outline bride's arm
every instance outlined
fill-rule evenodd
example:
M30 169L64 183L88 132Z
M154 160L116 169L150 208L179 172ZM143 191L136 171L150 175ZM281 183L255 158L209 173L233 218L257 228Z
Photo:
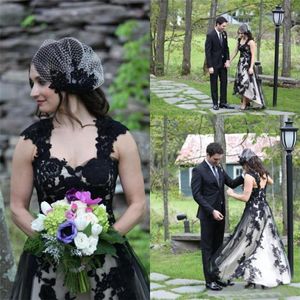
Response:
M248 174L246 174L244 180L244 189L242 194L237 193L233 191L233 190L229 188L227 191L227 195L238 200L246 202L249 200L253 189L253 177Z
M144 182L141 169L140 158L138 152L137 146L133 138L129 132L125 134L119 135L117 140L114 145L114 148L119 161L119 175L128 206L125 212L113 226L119 232L123 235L130 231L140 220L145 213L146 203L144 187Z
M31 229L31 223L34 218L29 212L29 208L33 187L33 176L32 161L35 151L35 147L30 140L25 140L21 137L16 146L14 153L12 164L11 182L10 193L10 206L12 219L15 224L26 234L30 236L35 232Z

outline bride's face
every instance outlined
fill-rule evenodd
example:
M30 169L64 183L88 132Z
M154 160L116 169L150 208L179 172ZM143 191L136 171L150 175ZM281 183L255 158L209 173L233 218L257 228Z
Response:
M53 89L49 88L50 82L45 81L39 74L33 65L31 65L29 75L30 79L31 91L30 95L36 102L38 106L40 112L45 113L52 113L56 111L59 104L59 96Z

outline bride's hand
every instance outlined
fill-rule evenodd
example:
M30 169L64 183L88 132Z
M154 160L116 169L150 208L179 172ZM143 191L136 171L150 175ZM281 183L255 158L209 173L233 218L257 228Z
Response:
M233 189L229 188L227 190L227 195L231 197L232 197L233 193L234 193Z
M253 68L249 68L248 72L250 76L251 75L253 74Z

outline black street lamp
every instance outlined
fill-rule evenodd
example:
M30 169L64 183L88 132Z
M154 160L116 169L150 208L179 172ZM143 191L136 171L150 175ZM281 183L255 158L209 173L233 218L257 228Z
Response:
M273 92L273 106L274 108L277 104L277 96L278 76L278 66L279 46L279 28L282 23L284 16L284 10L282 10L281 6L276 6L276 9L272 11L273 15L273 20L275 27L275 49L274 68L274 73Z
M281 142L286 152L287 179L287 224L288 246L288 258L290 266L292 277L293 275L293 183L292 156L292 152L296 143L296 137L298 128L294 128L292 125L293 123L291 119L289 119L285 122L285 126L280 128L281 132Z

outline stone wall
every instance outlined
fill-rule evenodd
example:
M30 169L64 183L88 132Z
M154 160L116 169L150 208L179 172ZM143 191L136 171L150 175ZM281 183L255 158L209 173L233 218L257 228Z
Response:
M131 19L137 20L137 36L149 32L149 0L105 0L83 1L69 0L65 1L51 0L35 0L31 1L21 0L0 0L0 36L1 40L0 47L0 166L0 185L4 194L4 200L8 200L8 182L11 159L15 143L20 132L34 121L35 104L30 97L30 90L28 82L28 68L33 55L45 39L59 39L66 36L72 36L92 47L101 58L105 74L105 81L103 88L110 100L107 90L123 60L123 45L125 41L117 37L115 33L117 26ZM149 185L149 153L143 156L143 167L147 189ZM138 142L141 146L146 145L149 151L149 133L137 133L142 141ZM148 114L144 107L140 107L144 113ZM134 109L139 109L134 104ZM26 22L27 26L23 27Z

